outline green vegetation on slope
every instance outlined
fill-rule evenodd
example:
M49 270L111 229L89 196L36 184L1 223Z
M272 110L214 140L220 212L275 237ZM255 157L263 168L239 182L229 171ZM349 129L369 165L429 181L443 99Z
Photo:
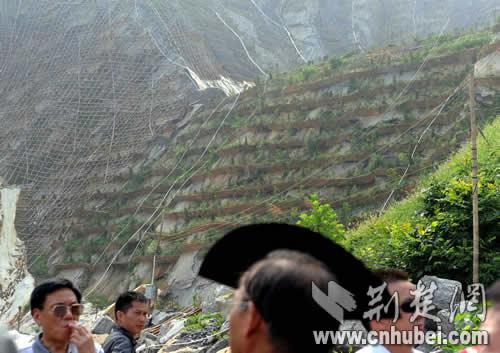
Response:
M421 182L419 190L410 197L395 204L381 216L371 218L356 229L347 233L345 246L372 267L396 267L405 269L416 279L425 274L431 274L459 280L466 283L471 281L472 263L472 236L471 167L470 146L466 145L435 173ZM480 264L480 281L487 284L500 277L500 193L498 179L500 168L500 116L483 131L486 138L479 136L478 141L479 184Z
M284 84L294 84L321 79L333 73L343 73L362 68L369 69L373 69L387 65L391 62L391 65L419 63L426 59L457 53L468 49L481 47L491 42L495 37L493 32L489 29L482 31L471 31L453 34L449 34L433 35L423 40L416 39L414 45L405 49L392 45L377 51L369 55L363 53L351 52L341 56L330 56L325 62L316 64L310 63L294 71L274 74L272 85L280 82Z

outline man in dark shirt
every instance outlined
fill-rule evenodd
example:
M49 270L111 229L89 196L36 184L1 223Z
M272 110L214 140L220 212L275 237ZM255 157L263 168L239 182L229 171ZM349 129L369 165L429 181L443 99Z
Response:
M105 353L135 353L136 341L145 325L148 312L147 299L143 294L131 291L123 293L119 296L115 304L115 319L117 325L113 328L111 333L104 342L103 348Z

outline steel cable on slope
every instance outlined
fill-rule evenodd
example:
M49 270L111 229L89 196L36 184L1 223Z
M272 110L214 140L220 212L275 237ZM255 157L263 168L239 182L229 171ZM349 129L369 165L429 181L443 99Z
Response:
M252 215L257 213L259 211L250 212L246 212L246 210L244 210L237 213L235 214L244 217L249 217ZM255 207L264 203L268 202L277 196L273 196L253 206L248 208L247 210L250 211L255 208ZM220 229L223 227L221 226L220 227L216 227L210 229L212 230L215 230ZM233 217L236 215L234 214L230 215ZM287 191L286 190L280 193L280 194ZM352 194L351 196L348 197L352 197ZM410 127L409 131L411 129ZM362 192L359 193L362 194Z
M418 122L408 129L407 130L406 132L410 131L410 130L422 122L420 121L418 121ZM401 138L404 134L403 132L397 139L390 144L392 144ZM291 189L299 183L296 183L296 184L290 187L289 189ZM269 198L269 200L262 201L265 202L269 201L273 198ZM447 100L445 100L442 104L447 102ZM379 152L380 150L381 152L382 148L378 150ZM389 146L385 146L386 149ZM362 161L357 162L360 163L364 161ZM239 213L244 213L244 211L243 211ZM317 171L316 173L313 174L317 174ZM282 193L286 191L281 192ZM310 177L312 177L311 175ZM306 179L308 179L307 177Z
M251 56L247 49L245 44L241 37L237 34L235 30L227 24L217 11L213 11L217 17L234 35L240 42L240 43L244 50L249 60L261 73L262 74L267 77L267 73L257 64Z
M153 223L156 222L163 212L163 208L161 212L157 213L159 209L168 206L163 204L175 184L179 178L184 177L182 175L176 179L173 184L165 194L159 204L155 209L152 215L142 224L140 228L131 235L113 258L109 263L104 273L98 282L90 291L85 293L85 297L89 295L95 290L105 277L112 265L117 256L121 253L130 240L134 238L141 229L149 223ZM237 99L233 103L232 107L223 120L212 137L210 143L205 148L202 154L198 159L197 163L202 159L204 155L207 151L211 142L213 142L224 122L227 118L231 112L238 100L240 94L238 94ZM187 183L197 172L203 168L206 162L198 168L189 178L184 181L181 187ZM264 82L264 92L267 88L267 78ZM190 168L188 172L189 172L197 165L195 164ZM104 250L101 254L99 258L100 259L106 251ZM174 196L179 192L180 188L179 187ZM253 114L246 119L249 120ZM97 260L93 265L94 267L97 263ZM78 278L80 277L82 273L78 274ZM254 112L257 110L255 108ZM117 237L113 238L116 239Z
M87 293L86 291L86 296L89 296L98 286L102 281L106 277L107 273L111 267L113 262L120 254L131 239L135 237L138 233L145 225L147 223L156 221L161 214L161 212L155 215L161 207L166 207L162 205L168 196L172 187L167 192L160 202L159 206L155 210L145 223L131 236L119 250L112 259L110 263L106 269L104 273L94 286ZM219 126L216 132L198 160L190 169L191 171L195 167L198 162L202 160L203 156L206 154L210 145L214 140L217 134L225 120L229 115L234 107L239 98L240 94L238 94L233 104L232 109L228 113Z
M268 198L265 199L246 209L231 215L233 217L238 216L238 218L245 217L249 217L257 213L255 212L251 212L252 209L258 206L271 202L275 198L286 192L295 188L306 180L307 180L332 167L330 166L323 169L317 170L307 177L295 183L289 187ZM402 133L397 136L396 139L382 146L375 151L366 157L355 163L355 167L356 166L367 161L373 156L378 153L385 150L402 138L405 134L409 132L417 126L427 119L432 116L430 112L425 119L418 121ZM446 99L431 111L435 111L439 109L448 99Z
M128 242L131 239L143 228L145 224L151 222L151 216L129 239L120 250L119 253L115 256L117 256ZM157 207L153 213L153 216L162 205L166 198L169 194L172 189L173 186L167 191L167 192L160 203L161 204ZM231 109L226 116L214 135L214 137L216 136L220 128L234 107L236 103L236 99L235 102L232 107ZM247 49L244 45L244 44L236 33L218 16L221 21L239 38L241 43L245 50ZM200 158L196 163L198 163L203 157L206 152L208 148L208 145L203 152L201 157ZM100 281L98 283L102 280L109 269L109 265L108 267ZM89 295L96 288L94 287L87 295ZM156 216L153 222L155 222L159 216L160 215ZM201 167L195 172L196 174L200 169L201 171ZM181 185L183 185L190 179L188 179ZM209 145L212 143L213 139L212 137L212 139L209 144ZM119 236L115 236L116 237L112 239L114 240ZM104 251L100 256L99 258L101 258ZM252 61L253 64L256 65L256 63ZM173 185L177 182L177 178ZM112 259L111 263L114 261ZM247 54L249 55L248 52L247 50ZM174 194L177 194L178 190L177 192ZM136 213L138 210L137 208ZM158 16L160 16L159 13ZM192 168L189 169L192 170ZM239 93L238 96L239 98Z
M254 6L263 16L266 19L271 23L277 27L284 29L294 49L297 53L301 60L305 63L307 63L307 61L304 57L301 52L296 45L295 41L294 41L293 37L287 27L284 23L283 18L280 17L282 23L281 25L276 22L272 19L260 8L255 1L256 0L250 0L250 1ZM282 4L283 6L283 1Z
M180 158L177 163L167 176L158 182L139 205L134 213L132 217L137 214L144 203L148 198L164 181L168 179L173 172L178 168L184 157L187 152L187 149ZM119 232L113 237L108 245L94 262L91 266L95 266L106 252L111 244L120 236L130 223L130 222ZM226 96L214 109L209 116L200 127L198 130L197 135L199 134L203 125L207 123L211 118L213 114L217 111L220 106L227 98ZM194 138L190 145L191 146L195 142ZM145 221L144 225L149 222L150 221ZM167 196L171 189L171 188L167 192ZM161 207L161 203L160 205L157 207ZM172 184L175 185L175 182Z
M380 212L380 213L384 211L388 203L396 190L402 183L413 161L414 156L417 148L421 141L421 140L428 130L432 125L438 117L441 111L445 108L444 104L443 106L433 120L429 124L426 128L422 133L413 149L411 156L410 156L408 165L403 174L397 186L391 192L387 199L384 203ZM458 91L465 88L465 86L469 84L471 79L470 77L467 77L456 89L454 94L458 93ZM494 60L491 56L489 59L484 61L479 68L483 68L490 64Z
M381 213L384 211L388 203L391 199L393 195L396 190L402 183L407 173L413 162L413 160L416 150L420 143L423 137L426 133L428 130L436 120L438 118L445 106L444 104L440 109L436 115L429 123L420 136L412 151L408 164L396 187L392 190L390 194L384 203L380 212ZM465 87L457 87L456 92L457 94L459 90L460 90L464 88ZM467 82L462 85L468 84L468 82Z
M78 161L74 162L77 163L78 163ZM69 184L68 187L71 187ZM89 158L93 156L91 154L91 156ZM97 150L99 148L98 146ZM131 77L130 79L132 79ZM55 200L54 202L56 202ZM90 138L90 135L89 136ZM68 167L69 169L69 166ZM48 208L47 209L48 211Z

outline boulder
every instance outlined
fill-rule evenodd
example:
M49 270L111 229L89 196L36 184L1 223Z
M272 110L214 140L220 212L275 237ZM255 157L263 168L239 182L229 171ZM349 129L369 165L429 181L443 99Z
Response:
M224 339L218 341L208 349L206 353L217 353L222 350L228 347L229 345L229 344L228 340Z
M160 328L159 336L160 336L159 342L162 344L166 343L168 341L175 336L184 328L185 324L185 319L175 319Z
M229 315L230 311L231 311L233 302L234 292L231 292L220 296L215 299L215 311L221 312L225 316Z
M179 314L178 312L170 312L156 311L156 309L153 313L151 322L153 326L155 326Z
M92 326L91 331L92 334L95 334L99 335L104 334L108 334L110 333L112 328L115 324L115 323L109 316L105 315L100 317L99 317Z
M440 310L449 309L453 301L457 304L461 299L462 293L462 286L460 282L446 279L439 278L435 276L423 276L419 281L419 285L420 283L424 284L425 288L428 290L433 282L436 286L436 289L433 294L432 302L436 307L435 313Z

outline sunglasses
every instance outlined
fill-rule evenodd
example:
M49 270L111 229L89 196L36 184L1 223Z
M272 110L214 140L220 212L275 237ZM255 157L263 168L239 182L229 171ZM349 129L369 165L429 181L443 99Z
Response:
M58 304L53 306L50 310L54 315L55 316L59 318L63 318L66 315L68 307L73 317L74 316L79 317L83 312L83 308L84 308L83 304L74 304L70 305Z

